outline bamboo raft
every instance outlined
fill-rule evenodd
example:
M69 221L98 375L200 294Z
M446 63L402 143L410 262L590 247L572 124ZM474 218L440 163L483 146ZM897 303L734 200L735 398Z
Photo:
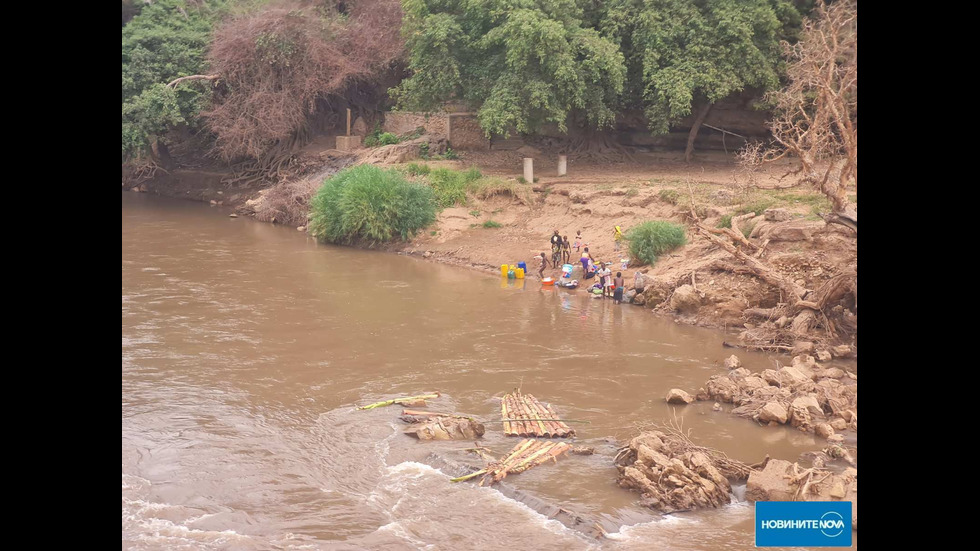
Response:
M557 457L566 453L573 447L569 443L530 439L525 439L514 447L508 455L500 461L491 464L486 468L468 475L452 479L453 482L458 482L484 475L479 484L482 487L487 481L491 485L504 478L509 474L517 474L549 461L557 462Z
M501 411L504 433L509 436L564 437L575 436L575 431L559 418L557 414L550 405L543 405L531 394L523 395L518 388L511 394L506 394L501 400Z

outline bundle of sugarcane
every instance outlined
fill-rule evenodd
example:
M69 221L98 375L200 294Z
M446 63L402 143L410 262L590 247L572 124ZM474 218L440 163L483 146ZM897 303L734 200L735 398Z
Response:
M501 404L501 413L505 435L514 436L528 436L561 437L573 436L576 432L560 419L550 405L543 405L532 395L523 395L518 388L513 393L503 396Z
M479 485L482 486L489 481L490 486L510 474L518 474L550 460L556 462L558 457L572 448L568 443L530 439L525 439L511 450L510 454L501 461L485 469L485 474Z
M364 410L397 404L410 407L426 406L425 399L435 399L442 395L438 392L435 393L419 395L419 396L404 397L378 402L356 408L359 410Z

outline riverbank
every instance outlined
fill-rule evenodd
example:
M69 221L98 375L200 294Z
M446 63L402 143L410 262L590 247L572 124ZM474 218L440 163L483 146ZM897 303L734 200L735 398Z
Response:
M786 311L793 291L808 299L850 273L856 282L857 242L855 230L822 221L818 214L830 211L826 198L810 189L786 187L780 178L790 166L773 167L768 174L754 175L752 187L729 154L705 153L689 166L671 153L638 153L633 160L590 162L569 159L567 176L557 176L557 154L528 148L515 151L466 152L459 161L423 161L385 153L385 147L351 154L331 150L305 152L300 164L314 168L305 175L267 189L227 188L220 182L226 173L179 171L143 183L135 189L235 208L240 215L302 227L305 203L326 176L351 163L374 162L398 168L410 161L454 169L478 168L485 175L516 180L525 155L534 156L536 169L530 205L506 194L484 199L470 196L466 205L442 210L434 224L409 241L389 244L384 250L497 274L501 264L528 263L530 279L538 279L535 257L544 251L550 260L549 238L555 229L574 240L579 230L594 259L611 263L613 273L622 272L628 289L638 292L632 302L683 323L714 328L745 328L739 345L789 352L842 357L856 357L856 283L828 299L816 320L797 331L793 312ZM687 244L658 259L655 265L620 267L629 252L614 250L613 227L619 225L625 230L652 218L687 225ZM721 247L716 234L732 241L738 252ZM577 252L572 250L570 263L576 266L574 277L581 279ZM262 208L272 197L289 208ZM543 275L558 278L561 270L549 266ZM735 218L737 233L721 229ZM736 256L743 248L752 259L747 263Z

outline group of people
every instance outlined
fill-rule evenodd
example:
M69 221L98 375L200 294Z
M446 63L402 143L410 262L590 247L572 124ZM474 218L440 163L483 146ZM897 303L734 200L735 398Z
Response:
M581 248L580 261L583 267L584 279L588 280L597 277L603 298L609 297L614 299L616 303L621 303L625 284L621 272L617 272L614 278L608 263L602 262L597 266L589 250L588 244L582 239L581 230L577 231L576 238L573 245L569 240L567 235L563 237L556 228L550 240L552 247L552 267L557 269L559 260L566 264L569 263L572 246L577 254ZM615 250L620 251L623 236L620 226L614 226L614 233ZM540 252L540 258L539 277L544 278L544 271L548 266L548 260L544 252Z

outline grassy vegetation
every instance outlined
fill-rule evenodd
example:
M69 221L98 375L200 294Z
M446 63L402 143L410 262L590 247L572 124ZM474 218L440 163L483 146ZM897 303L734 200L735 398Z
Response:
M758 197L745 202L744 202L736 209L735 214L740 215L752 212L757 216L763 214L766 209L771 208L776 205L776 201L772 198L768 197Z
M431 168L425 164L411 163L406 166L406 171L409 175L414 176L428 175L431 172Z
M346 244L364 243L372 245L389 241L396 238L407 239L435 221L436 204L432 188L407 181L402 174L394 170L385 170L373 165L360 165L343 170L327 179L314 196L310 204L309 232L319 240L333 243Z
M481 211L477 210L473 210L468 213L471 215L471 216L479 218L481 215Z
M675 205L678 203L680 196L676 190L672 189L662 189L659 193L660 199L671 204Z
M716 227L719 228L731 228L731 224L732 214L725 214L720 218L719 222Z
M485 228L499 228L503 226L499 223L492 220L487 220L481 225Z
M445 208L466 204L466 196L467 190L473 183L482 178L480 171L474 168L464 171L458 171L445 168L437 168L428 174L428 181L435 193L436 199L439 206Z
M667 221L656 220L645 222L629 230L626 235L631 257L647 264L654 264L660 255L683 245L687 242L684 227Z

